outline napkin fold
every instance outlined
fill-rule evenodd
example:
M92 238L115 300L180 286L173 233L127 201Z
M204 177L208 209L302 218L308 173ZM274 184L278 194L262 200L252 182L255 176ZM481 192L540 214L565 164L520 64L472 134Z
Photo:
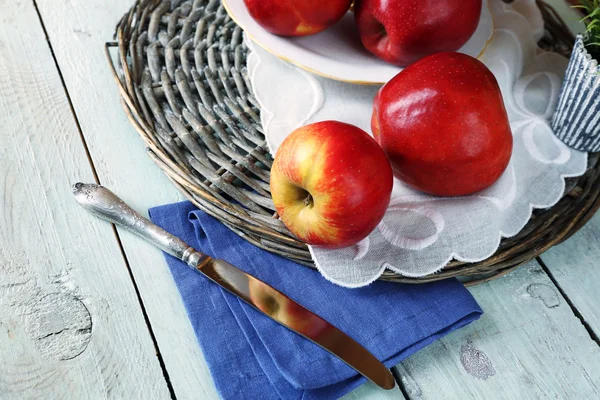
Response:
M453 331L479 318L483 312L468 291L455 279L420 285L403 285L378 281L367 287L352 289L343 288L327 281L316 271L260 249L245 241L212 217L197 209L189 201L152 208L149 213L152 221L197 249L213 257L223 259L264 281L335 325L366 348L388 367L392 367L418 350ZM336 357L265 316L173 257L165 255L168 264L185 306L220 396L225 399L258 398L263 399L320 399L339 398L367 380Z

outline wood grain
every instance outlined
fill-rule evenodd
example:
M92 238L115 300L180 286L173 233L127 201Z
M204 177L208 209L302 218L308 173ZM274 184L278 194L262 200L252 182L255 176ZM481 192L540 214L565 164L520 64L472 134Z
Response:
M129 275L110 226L90 218L72 199L70 184L79 179L93 181L93 176L57 70L33 3L2 1L0 16L0 201L0 398L167 398L169 393Z
M136 210L147 216L146 210L153 206L183 200L173 186L148 157L143 143L127 119L120 103L117 87L112 77L104 52L104 43L112 38L114 26L134 1L110 0L38 0L37 5L67 87L76 114L101 183L115 192ZM127 259L137 285L160 351L176 396L183 399L193 398L218 399L217 393L177 289L160 251L126 231L118 229Z
M101 183L108 187L139 211L144 211L153 206L182 200L181 195L145 153L143 143L125 116L119 101L118 92L103 53L103 43L111 38L115 24L133 2L117 0L37 0L37 4L72 101ZM169 271L159 251L125 231L119 230L125 252L139 290L171 382L178 398L218 399L216 391L183 305ZM399 389L389 392L366 383L355 391L359 395L351 394L350 398L390 399L401 396ZM231 368L244 368L233 364Z
M595 338L600 337L600 270L599 266L600 254L600 213L594 217L582 229L566 242L543 254L541 258L558 285L592 331Z
M471 291L485 312L481 319L467 327L452 334L414 355L396 368L411 399L457 398L462 399L523 399L570 398L590 399L600 397L600 348L590 337L559 292L536 261L519 268L504 278L474 287Z
M405 398L398 386L391 390L384 390L378 387L374 383L368 382L359 387L341 398L343 400L400 400Z

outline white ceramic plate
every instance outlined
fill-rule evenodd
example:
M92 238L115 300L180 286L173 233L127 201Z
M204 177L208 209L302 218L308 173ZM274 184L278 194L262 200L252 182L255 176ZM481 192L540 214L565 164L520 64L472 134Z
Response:
M253 41L268 51L289 62L318 75L337 80L359 84L383 84L396 75L402 68L387 63L379 59L366 50L362 45L355 26L353 13L348 13L334 26L318 34L304 37L286 38L271 34L260 26L249 14L242 0L222 0L224 6L231 17L246 33ZM493 34L494 29L492 16L488 4L488 0L484 0L479 26L471 38L459 51L477 58L482 55Z

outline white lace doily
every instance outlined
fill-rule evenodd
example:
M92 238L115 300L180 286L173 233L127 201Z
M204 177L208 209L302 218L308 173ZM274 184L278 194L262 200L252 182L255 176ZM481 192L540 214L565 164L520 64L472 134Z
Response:
M534 0L517 0L511 7L500 0L490 0L495 28L493 37L481 59L495 75L500 85L509 116L514 137L513 155L507 171L493 186L475 195L459 198L434 197L415 191L396 180L390 206L383 220L370 236L355 246L337 250L328 250L311 247L311 253L319 270L328 280L346 287L359 287L374 282L386 268L406 276L417 277L437 272L452 259L475 263L487 258L497 251L501 238L514 236L525 226L534 208L546 208L558 203L565 188L564 178L582 175L587 167L587 155L567 147L554 136L548 121L553 113L568 60L558 54L541 51L536 43L543 33L543 20ZM248 68L255 94L262 108L262 123L270 149L273 154L284 138L296 128L308 123L333 119L355 124L370 133L371 103L379 87L349 84L318 77L280 60L247 40L251 50L248 60Z

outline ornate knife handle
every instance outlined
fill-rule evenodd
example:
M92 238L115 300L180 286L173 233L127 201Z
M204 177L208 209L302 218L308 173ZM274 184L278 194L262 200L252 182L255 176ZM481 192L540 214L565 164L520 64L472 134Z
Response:
M183 241L167 232L139 214L112 192L105 187L95 184L76 183L72 188L76 201L89 212L98 217L130 231L169 254L185 262L191 267L195 269L199 266L197 265L210 257L198 252Z
M220 286L270 318L326 350L384 389L391 389L395 387L395 380L390 370L356 341L325 320L257 278L222 260L215 260L194 250L185 243L154 224L132 209L113 193L104 187L94 184L77 183L73 187L73 192L76 199L85 209L99 217L125 228L136 234L170 254L180 259ZM270 305L267 310L251 293L267 294ZM288 312L288 307L281 306L284 304L293 304L293 313ZM301 325L294 326L294 321L300 321ZM298 326L303 326L302 330L298 330Z

